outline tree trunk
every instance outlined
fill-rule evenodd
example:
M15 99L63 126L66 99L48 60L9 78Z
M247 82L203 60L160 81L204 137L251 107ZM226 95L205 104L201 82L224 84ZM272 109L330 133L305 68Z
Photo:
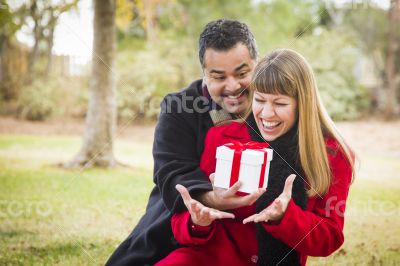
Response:
M81 166L88 167L96 166L103 167L112 167L116 164L113 152L113 138L116 125L116 94L115 71L114 66L116 43L115 16L115 0L94 0L94 38L92 60L92 71L90 87L89 104L86 119L86 127L81 150L73 160L65 165L67 167L77 167Z
M144 1L145 17L145 21L146 25L145 26L147 41L150 44L155 44L157 40L157 32L155 14L155 10L157 5L157 1L155 0L146 0L148 1Z
M396 79L395 81L396 74L395 57L398 46L397 41L396 31L398 28L398 21L400 9L400 0L391 0L390 8L388 13L389 19L388 45L388 50L386 64L385 69L387 89L386 105L385 112L385 119L392 119L395 114L395 107L397 106L396 87Z
M37 10L37 6L36 1L33 1L31 6L30 8L31 16L34 22L33 34L34 40L34 45L29 55L28 62L28 69L27 74L25 78L25 83L28 84L32 81L32 77L34 76L33 72L35 63L36 63L39 51L39 44L41 41L43 36L42 35L42 31L40 23L41 19L41 15Z
M52 65L52 60L53 58L52 51L54 44L54 33L58 18L58 17L55 16L54 11L53 9L50 9L50 16L48 28L49 34L48 32L47 41L47 50L46 55L47 59L47 63L44 75L47 77L51 71Z
M46 55L47 59L47 63L44 75L47 77L51 71L52 67L52 62L53 56L52 52L54 44L54 32L55 28L54 26L50 28L49 29L49 35L47 39L47 53Z

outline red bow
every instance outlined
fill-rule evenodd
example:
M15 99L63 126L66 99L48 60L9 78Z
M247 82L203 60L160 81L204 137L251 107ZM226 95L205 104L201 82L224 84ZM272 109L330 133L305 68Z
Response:
M247 149L257 150L261 150L269 147L269 144L265 142L257 142L251 141L244 144L240 142L236 141L232 141L234 142L226 144L224 145L229 148L234 150L234 155L232 164L232 168L230 182L230 187L237 182L239 178L239 174L241 158L242 152ZM263 162L261 171L260 176L259 188L262 188L264 183L264 178L267 159L267 154L264 150L264 160Z

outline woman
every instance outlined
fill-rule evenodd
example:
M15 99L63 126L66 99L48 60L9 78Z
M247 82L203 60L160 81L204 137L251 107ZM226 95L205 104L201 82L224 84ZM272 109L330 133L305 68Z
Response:
M156 265L255 265L306 265L307 256L327 256L339 248L344 241L343 232L345 206L353 173L353 157L351 151L341 138L321 102L312 69L303 57L296 52L288 49L282 49L273 52L263 59L256 67L251 85L254 92L253 98L252 111L244 123L235 122L210 129L205 140L205 146L200 165L204 172L212 179L216 164L215 155L218 146L234 141L246 142L251 141L268 142L275 153L271 166L267 190L256 202L250 206L224 212L208 208L191 198L184 186L176 185L189 211L173 215L171 222L176 240L182 245Z

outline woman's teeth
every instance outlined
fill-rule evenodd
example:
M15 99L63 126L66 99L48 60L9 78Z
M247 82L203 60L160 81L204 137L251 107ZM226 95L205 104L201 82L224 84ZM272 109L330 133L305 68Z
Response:
M279 122L270 122L262 120L261 119L264 128L272 128L277 126L281 123Z

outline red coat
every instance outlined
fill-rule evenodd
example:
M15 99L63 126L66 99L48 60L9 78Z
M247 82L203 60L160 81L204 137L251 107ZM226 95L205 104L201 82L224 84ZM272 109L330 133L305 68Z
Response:
M327 147L337 152L328 153L329 162L333 173L333 182L328 192L323 198L317 197L308 199L307 210L303 210L291 200L283 217L279 224L274 225L263 223L264 229L273 236L298 252L301 265L306 265L307 256L328 256L340 247L344 241L343 231L345 207L352 175L351 168L344 156L338 149L336 141L332 139L326 139ZM184 246L174 251L156 265L250 265L256 265L258 248L254 223L242 224L242 220L255 212L255 205L251 206L232 210L235 215L235 219L228 219L218 220L214 222L208 232L204 232L204 228L196 229L191 229L190 215L188 211L176 214L172 218L171 223L173 232L177 241ZM208 175L214 172L216 161L215 156L217 147L235 140L246 142L251 140L246 124L234 123L210 129L205 140L205 148L201 160L200 167Z

